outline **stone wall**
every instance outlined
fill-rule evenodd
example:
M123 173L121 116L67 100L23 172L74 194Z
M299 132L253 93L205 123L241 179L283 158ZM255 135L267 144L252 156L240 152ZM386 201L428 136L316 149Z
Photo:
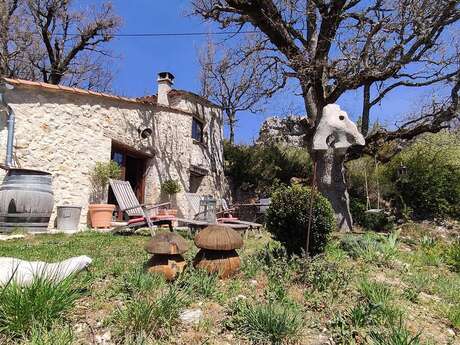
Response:
M164 200L160 193L161 182L170 178L180 180L183 190L176 197L178 207L184 216L189 216L189 206L183 193L189 189L189 169L192 164L201 166L210 172L203 180L198 193L220 196L225 184L223 173L222 122L222 114L218 108L205 107L186 100L179 100L173 105L176 109L94 95L76 94L34 86L16 85L14 90L7 93L7 101L16 113L14 153L14 160L17 167L49 171L53 176L53 187L56 205L70 204L83 206L80 226L85 228L87 209L91 193L90 173L96 162L110 160L112 141L128 146L133 149L152 155L148 162L146 177L145 203L156 203ZM205 122L204 144L195 144L191 137L192 116L197 116ZM6 117L2 116L0 126L0 160L4 162L6 147ZM141 126L153 128L153 135L146 139L142 139L137 130ZM55 211L50 224L54 222Z

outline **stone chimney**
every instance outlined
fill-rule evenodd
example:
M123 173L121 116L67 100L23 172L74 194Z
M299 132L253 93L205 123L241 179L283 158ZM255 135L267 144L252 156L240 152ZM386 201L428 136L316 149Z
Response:
M169 106L169 102L168 95L169 92L172 88L174 77L174 75L169 72L159 72L157 80L158 84L157 99L157 104L165 106Z

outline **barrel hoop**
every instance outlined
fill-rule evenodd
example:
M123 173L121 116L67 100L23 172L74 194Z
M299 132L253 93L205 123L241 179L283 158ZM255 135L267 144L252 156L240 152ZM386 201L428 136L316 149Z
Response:
M4 186L0 187L0 191L26 191L37 192L41 192L49 194L53 194L53 193L49 188L47 189L38 188L37 186L33 187L23 187L25 186L17 187L16 186L12 187L6 185L2 185Z

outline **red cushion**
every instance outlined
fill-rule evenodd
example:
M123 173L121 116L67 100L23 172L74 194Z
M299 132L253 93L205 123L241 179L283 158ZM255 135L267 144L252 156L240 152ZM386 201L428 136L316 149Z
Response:
M229 222L238 221L239 219L240 218L232 217L226 217L222 218L218 218L218 222L225 223L225 222Z

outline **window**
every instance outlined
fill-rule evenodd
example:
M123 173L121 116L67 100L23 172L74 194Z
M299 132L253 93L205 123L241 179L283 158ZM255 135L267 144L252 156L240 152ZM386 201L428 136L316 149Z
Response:
M190 179L189 192L192 193L197 193L203 179L203 176L198 175L191 173L190 175Z
M203 142L203 123L195 118L193 118L192 123L192 138L195 140L199 142Z

